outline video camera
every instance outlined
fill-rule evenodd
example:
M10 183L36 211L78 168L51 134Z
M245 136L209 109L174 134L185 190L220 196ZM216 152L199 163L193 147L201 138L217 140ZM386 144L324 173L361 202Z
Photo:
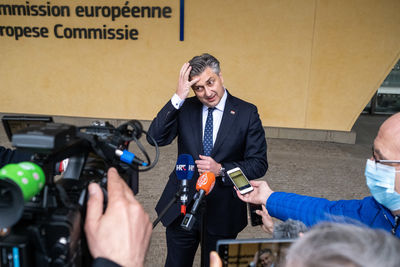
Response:
M21 151L31 153L31 161L6 165L0 171L0 265L17 267L22 266L90 266L92 259L89 253L83 231L83 224L85 216L88 184L94 182L100 184L107 202L106 184L107 180L107 170L111 167L115 167L134 193L138 194L138 172L152 169L158 160L159 153L157 145L155 160L151 163L148 154L139 140L144 131L140 122L135 120L129 121L116 128L108 123L95 123L91 126L79 127L67 124L53 123L46 119L39 124L37 118L23 117L23 122L31 121L33 126L18 131L12 134L12 145L17 148L15 152ZM134 154L128 151L131 140L135 143L145 157L146 161L140 159ZM2 119L8 134L10 131L10 125L19 119L11 116Z

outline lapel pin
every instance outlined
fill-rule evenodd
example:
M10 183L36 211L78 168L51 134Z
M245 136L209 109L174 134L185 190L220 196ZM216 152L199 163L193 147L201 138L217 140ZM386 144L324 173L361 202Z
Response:
M235 115L235 111L233 109L232 111L231 109L230 114Z

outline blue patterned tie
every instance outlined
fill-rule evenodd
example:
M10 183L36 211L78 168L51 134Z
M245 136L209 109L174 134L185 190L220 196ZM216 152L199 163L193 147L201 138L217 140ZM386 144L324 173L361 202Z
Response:
M203 146L204 150L204 155L206 156L210 156L213 146L213 116L212 112L213 112L215 108L208 108L208 113L205 125L204 134Z

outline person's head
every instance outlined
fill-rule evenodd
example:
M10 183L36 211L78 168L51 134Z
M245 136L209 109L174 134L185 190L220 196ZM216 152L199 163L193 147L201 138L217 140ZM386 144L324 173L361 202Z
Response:
M381 126L373 144L373 154L370 160L368 160L365 173L367 178L367 184L374 198L380 203L393 211L400 211L400 131L400 112L388 118ZM384 183L384 184L388 185L383 187L380 185Z
M267 267L271 266L274 262L274 256L272 250L268 248L266 248L260 250L258 256L258 260L262 267Z
M196 56L189 61L190 66L192 68L189 75L189 79L199 78L200 80L192 86L193 91L197 97L202 103L208 107L215 107L220 101L224 93L223 78L220 69L219 61L216 58L209 54L203 54L199 56Z
M379 266L392 267L399 266L400 260L400 240L386 232L365 227L348 224L330 223L324 223L314 227L297 240L289 249L286 256L286 267L370 267Z

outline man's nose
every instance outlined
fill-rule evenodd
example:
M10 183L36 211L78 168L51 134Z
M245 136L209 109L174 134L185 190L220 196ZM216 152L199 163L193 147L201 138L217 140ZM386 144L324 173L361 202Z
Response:
M205 87L205 94L207 97L211 95L212 93L211 89L207 87Z

